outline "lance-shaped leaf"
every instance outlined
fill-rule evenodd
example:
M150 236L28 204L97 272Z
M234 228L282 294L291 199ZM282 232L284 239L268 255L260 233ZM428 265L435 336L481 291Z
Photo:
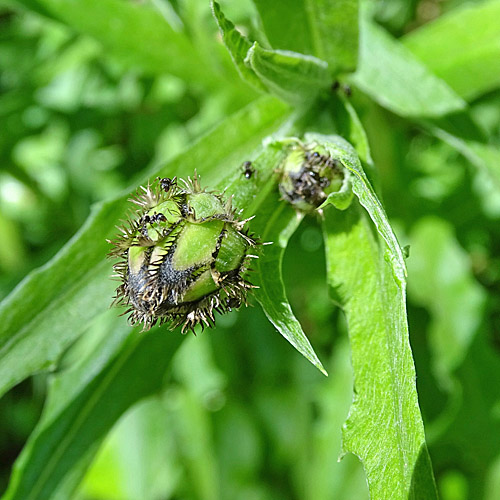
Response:
M289 239L297 228L303 217L289 205L281 201L278 194L276 169L288 154L281 141L271 142L252 163L252 175L247 179L239 171L227 186L227 192L233 193L233 205L243 210L242 217L256 216L251 223L251 228L259 237L261 242L266 243L252 267L255 272L251 277L251 282L260 287L254 291L257 298L268 318L278 331L302 354L321 371L327 374L292 311L285 292L281 269L283 257Z
M383 239L374 237L370 222L356 202L348 210L341 212L329 208L325 211L324 232L325 236L328 280L346 315L351 346L351 353L354 376L354 399L349 416L343 430L343 453L352 452L362 461L367 477L371 498L375 500L386 499L389 491L391 498L400 500L437 498L417 397L414 366L409 343L405 299L405 282L395 278L393 263L399 260L398 254L389 260L383 257L384 253L392 252Z
M327 277L336 298L344 309L347 318L354 374L354 402L344 430L343 452L352 452L359 456L364 465L372 498L385 498L387 491L393 492L395 498L437 498L417 398L414 366L409 343L406 310L406 270L401 249L383 208L363 171L355 151L349 143L340 137L306 133L306 142L317 144L327 151L349 171L354 192L361 204L353 203L344 213L326 208L324 224L327 264ZM374 237L367 217L361 210L362 205L377 228L379 238Z
M125 411L139 400L162 389L165 372L183 337L176 333L156 330L147 334L140 334L137 330L132 333L121 323L113 328L108 330L96 347L78 366L53 377L49 386L49 397L42 417L15 464L11 482L3 500L42 500L50 498L71 498L74 490L90 464L106 434Z
M30 274L0 305L0 394L33 373L54 366L62 352L84 331L91 319L107 309L113 292L114 284L110 281L111 265L104 257L110 249L105 240L117 234L115 227L129 206L127 193L119 198L97 205L86 223L70 242L46 265ZM229 168L236 168L237 162L257 148L263 138L281 126L288 113L288 108L275 98L264 97L250 106L230 117L196 143L186 152L173 160L159 171L151 173L151 177L158 175L192 175L195 169L206 178L216 181L224 177Z
M297 228L303 217L290 205L279 200L277 194L268 199L266 214L263 218L265 222L262 226L261 234L262 240L272 244L266 245L255 267L257 275L254 283L260 287L256 291L256 296L267 317L279 332L306 358L323 373L327 374L292 311L286 295L282 275L282 266L283 256L289 239Z

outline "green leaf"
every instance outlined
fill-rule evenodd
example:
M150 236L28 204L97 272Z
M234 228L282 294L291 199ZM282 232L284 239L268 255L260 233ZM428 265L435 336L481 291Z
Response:
M382 106L402 116L411 117L437 117L465 109L466 103L442 80L437 77L415 58L407 48L364 16L361 16L361 27L360 56L357 70L352 79L355 84Z
M294 0L290 2L266 2L262 0L253 0L258 10L268 39L274 49L290 50L301 53L313 55L327 62L329 66L330 77L343 72L353 71L356 67L358 46L358 0Z
M156 330L147 334L141 334L136 330L132 334L120 324L119 327L106 333L94 351L78 366L52 378L49 389L49 398L42 418L16 462L10 485L3 500L44 500L48 498L70 498L106 434L123 413L137 401L162 389L165 372L183 337L177 333Z
M90 218L70 242L46 265L30 274L0 305L0 394L33 373L54 366L62 352L84 331L90 320L108 308L114 285L109 278L112 264L105 259L109 246L104 239L115 236L115 226L129 207L127 193L119 198L96 205ZM288 107L274 98L264 97L224 121L185 152L171 161L158 172L151 172L151 177L158 175L192 175L196 168L203 177L203 185L210 185L234 170L241 158L251 154L260 144L261 140L281 126L289 112Z
M169 73L184 78L215 84L217 78L213 70L199 54L185 34L172 28L158 10L142 2L125 2L118 0L37 0L38 4L58 19L79 32L93 37L115 56L132 67L139 67L152 74Z
M281 269L283 257L288 241L302 220L302 216L289 205L280 201L277 186L278 181L275 170L282 163L287 153L281 141L272 142L252 163L254 173L248 180L239 171L228 185L227 192L233 193L233 205L243 210L242 217L256 216L249 227L260 237L261 242L266 243L252 267L256 271L251 277L254 284L260 287L255 290L255 294L267 317L279 332L303 355L321 371L327 374L293 313L286 297Z
M323 61L314 57L286 51L262 49L256 41L248 52L245 62L268 88L273 93L287 102L296 103L313 100L320 91L328 87L331 82L327 64Z
M278 331L307 359L323 373L327 374L292 311L286 296L282 275L282 266L283 256L289 239L295 231L304 216L295 211L291 205L279 201L277 193L267 203L266 216L260 215L266 220L261 235L262 241L271 244L265 246L255 266L256 272L255 284L260 287L255 291L256 297L268 318Z
M406 270L403 253L386 215L385 211L363 170L355 149L349 143L339 136L330 136L313 133L304 135L306 143L315 143L327 150L332 157L338 159L342 164L351 174L351 181L353 190L363 207L365 208L380 234L386 243L389 250L386 256L391 263L396 279L402 283L405 283Z
M392 499L433 499L437 498L418 402L415 381L415 371L409 343L405 303L405 281L398 280L390 263L382 255L389 250L383 240L379 245L364 214L358 204L354 204L344 212L326 209L324 225L328 280L346 315L350 340L354 375L354 399L349 416L343 430L343 453L351 452L357 455L364 465L372 500L386 499L389 491ZM398 262L399 256L393 255L392 262Z
M252 45L250 41L237 30L232 22L224 16L219 4L213 0L211 1L212 11L220 31L225 45L228 50L239 73L241 78L258 89L267 92L267 88L251 68L246 65L244 61Z
M314 57L288 51L270 50L261 48L257 42L252 43L237 30L232 22L227 19L222 12L219 4L213 0L212 8L225 44L242 78L259 89L267 92L271 92L287 102L298 103L314 99L319 91L327 87L331 82L327 63Z
M500 86L500 22L500 1L494 0L472 4L467 4L455 9L405 36L402 41L409 50L432 71L446 82L462 97L469 100Z

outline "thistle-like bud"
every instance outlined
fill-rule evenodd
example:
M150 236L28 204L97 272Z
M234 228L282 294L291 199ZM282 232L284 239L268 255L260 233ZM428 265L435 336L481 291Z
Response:
M343 187L345 172L339 161L329 155L319 147L313 148L307 147L298 141L291 148L283 166L281 182L279 187L282 197L299 209L305 211L310 211L314 210L324 203L330 193L338 192Z
M214 326L214 311L224 313L245 303L248 289L253 288L243 277L250 258L255 257L248 252L257 243L244 227L247 221L239 221L231 205L231 198L226 202L221 195L201 188L196 174L193 179L183 180L164 178L141 189L132 201L140 208L120 228L121 234L116 240L109 242L115 245L110 255L121 259L114 266L115 275L120 281L113 304L128 306L124 314L130 313L129 322L133 325L143 322L145 331L158 323L170 322L171 329L182 324L182 334L187 329L194 331L195 325Z

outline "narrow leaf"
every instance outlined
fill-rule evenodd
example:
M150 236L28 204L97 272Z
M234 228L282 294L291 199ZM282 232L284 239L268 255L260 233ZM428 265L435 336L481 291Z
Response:
M320 91L328 87L331 82L327 63L315 57L287 51L272 50L262 49L256 41L248 52L245 62L268 88L273 93L287 102L296 103L313 100Z
M494 0L472 4L465 4L410 33L403 38L404 45L421 61L439 77L445 81L462 97L469 100L500 86L500 24L498 20L500 16L500 1Z
M211 4L213 14L216 20L224 42L242 79L246 81L258 89L267 92L267 88L251 68L244 63L245 58L252 45L252 43L236 29L233 23L225 17L219 5L216 1L212 0Z
M106 434L123 413L137 401L162 389L165 372L183 337L177 332L154 331L147 334L141 334L136 331L132 334L122 324L103 337L96 349L77 367L54 377L49 388L49 400L43 416L15 464L13 476L3 500L44 500L48 498L70 498Z
M433 499L437 498L417 397L414 366L409 343L405 303L405 281L396 280L391 264L382 255L389 250L382 239L379 247L368 222L356 202L345 212L327 209L324 224L328 280L346 315L350 340L354 375L354 399L348 419L343 430L343 451L357 454L364 466L372 500L386 499L389 491L392 499ZM391 262L399 260L395 254Z
M283 256L289 239L302 220L302 215L297 214L289 205L278 199L276 167L282 163L287 153L281 141L276 141L269 144L259 156L252 161L253 174L248 179L238 171L227 185L226 192L233 193L233 206L242 209L242 218L254 216L250 228L258 235L261 242L265 244L251 267L256 272L251 275L251 282L260 287L255 290L256 297L268 318L276 328L292 345L321 371L327 374L292 311L285 292L281 269Z
M445 82L437 77L415 58L408 49L364 16L361 19L360 55L358 69L352 78L354 83L377 102L388 109L402 116L411 117L437 117L464 109L466 104Z
M128 193L119 198L97 205L88 221L69 243L46 265L30 274L0 305L0 394L33 373L53 366L66 347L84 331L90 320L108 308L114 286L108 277L111 273L111 264L104 258L109 249L105 239L112 237L116 232L115 226L123 216L127 208ZM158 172L151 173L151 177L158 175L192 175L195 169L207 180L215 182L234 170L242 159L259 146L262 139L280 127L288 113L288 108L275 98L264 97L227 119L183 154L174 159Z
M289 239L295 231L302 220L303 216L295 211L292 206L279 200L276 192L268 201L265 215L261 211L261 217L266 221L261 232L262 241L272 244L265 246L255 266L257 272L255 282L259 287L255 292L257 298L268 318L278 331L307 359L323 373L327 374L292 311L286 295L282 275L282 262L285 250Z

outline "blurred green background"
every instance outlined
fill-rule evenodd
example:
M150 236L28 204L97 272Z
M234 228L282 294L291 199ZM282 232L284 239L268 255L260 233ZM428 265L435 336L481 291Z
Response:
M0 299L4 298L29 271L47 262L70 239L89 214L92 203L116 195L186 147L223 118L252 101L258 94L240 80L220 39L207 1L128 1L131 27L108 34L92 30L92 13L78 12L73 20L70 1L65 15L53 16L48 2L0 0ZM180 499L367 499L364 471L355 457L347 456L339 463L340 430L351 403L352 378L344 318L328 298L321 232L316 220L309 216L295 234L287 250L284 271L289 300L330 376L326 379L275 332L258 307L251 307L219 319L217 329L195 337L188 335L175 358L165 392L138 404L120 420L103 445L76 498L83 500ZM354 92L352 99L368 133L386 207L402 244L410 244L408 310L420 401L438 487L443 500L475 498L496 499L500 490L500 196L485 172L477 171L454 149ZM46 393L47 375L38 375L16 386L0 402L0 491L5 490L13 462L40 416ZM375 19L397 37L464 3L459 1L380 0ZM500 146L500 92L494 89L471 102L471 114ZM52 378L74 357L87 353L115 320L116 310L89 324L88 333L66 353ZM260 31L253 5L249 0L223 4L229 18L258 39ZM169 36L178 37L178 51L167 61L148 57L151 47ZM133 23L134 9L149 9L153 23L142 26ZM153 32L147 43L138 48L142 35Z

